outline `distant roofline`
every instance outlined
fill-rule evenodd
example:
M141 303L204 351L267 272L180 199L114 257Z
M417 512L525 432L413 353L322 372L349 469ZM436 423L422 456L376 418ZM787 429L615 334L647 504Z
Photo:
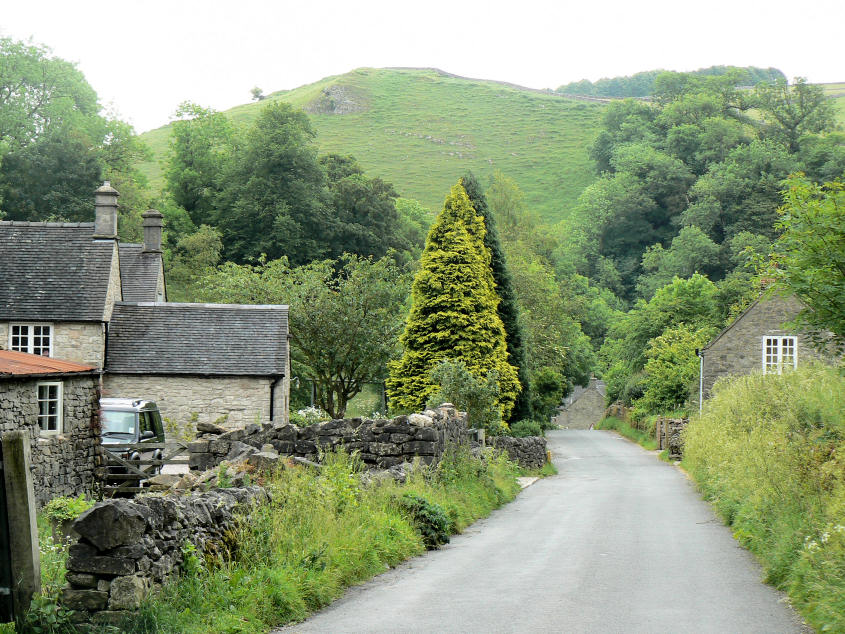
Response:
M135 302L117 301L114 306L129 306L170 308L189 307L218 308L260 309L269 310L289 310L289 305L277 304L235 304L213 303L188 303L166 302Z
M93 229L95 223L91 222L71 222L21 221L14 221L0 221L0 225L24 227L26 226L41 227L53 227L76 228L89 228Z

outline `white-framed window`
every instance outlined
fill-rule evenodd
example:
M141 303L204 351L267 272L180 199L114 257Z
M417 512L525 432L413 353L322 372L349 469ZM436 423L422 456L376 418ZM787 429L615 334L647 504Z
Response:
M797 337L793 336L763 336L762 361L763 374L772 373L782 374L784 368L793 369L797 368Z
M63 415L63 384L60 382L39 382L37 386L38 420L41 435L54 435L62 433Z
M9 349L15 351L23 352L45 356L52 357L52 325L40 323L11 323L9 330Z

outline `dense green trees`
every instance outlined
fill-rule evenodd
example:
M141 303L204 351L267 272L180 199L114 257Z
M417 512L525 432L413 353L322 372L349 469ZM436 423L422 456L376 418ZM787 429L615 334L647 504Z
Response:
M740 234L759 243L776 238L775 222L782 180L806 164L818 174L841 174L845 169L845 151L838 136L828 135L833 123L831 107L820 89L800 79L790 86L783 79L758 84L754 91L738 89L740 74L735 70L722 75L701 77L692 74L664 73L655 79L653 103L629 100L611 103L603 116L602 129L590 150L602 177L583 192L573 216L571 231L578 246L574 250L575 269L627 299L647 298L675 275L687 276L698 270L717 280L735 271L733 240Z
M402 337L403 354L400 360L392 364L387 385L392 408L412 410L420 408L438 389L431 377L432 369L445 358L460 361L477 377L485 377L489 371L496 371L499 388L497 407L501 416L506 419L510 414L520 387L516 370L508 361L505 330L497 311L499 302L492 275L489 250L484 246L485 227L484 219L473 207L462 185L458 184L453 187L446 198L443 209L431 227L418 271L412 285L412 306Z
M305 113L282 102L270 102L247 131L233 126L223 114L188 103L180 105L173 127L169 163L166 172L168 190L176 203L186 210L195 226L207 224L221 231L224 259L242 263L256 259L262 254L272 259L285 256L296 265L322 258L335 258L346 252L380 258L392 250L399 261L409 261L420 246L423 238L412 218L400 217L396 207L397 194L390 183L366 176L354 157L336 155L318 156L315 134Z
M656 94L661 88L665 89L667 81L687 80L686 77L717 77L732 74L734 85L753 86L761 82L770 82L785 78L782 72L773 68L766 69L755 67L740 68L727 66L713 66L690 73L678 73L656 70L636 73L631 76L604 78L592 83L586 79L560 86L556 91L564 94L622 98L629 97L646 97Z
M141 230L137 215L146 205L145 182L133 165L146 154L129 124L107 117L102 111L96 93L75 65L53 56L49 48L0 37L0 210L11 220L58 220L91 221L91 196L103 179L110 179L121 191L121 235L135 239Z
M800 315L801 322L817 333L828 331L834 333L840 346L845 345L845 185L840 181L817 185L800 174L788 180L778 226L782 233L775 244L770 271L787 289L801 299L807 307Z

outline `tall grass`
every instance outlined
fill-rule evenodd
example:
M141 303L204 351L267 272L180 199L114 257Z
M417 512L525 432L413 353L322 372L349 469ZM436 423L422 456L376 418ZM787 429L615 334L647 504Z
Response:
M274 626L301 619L340 596L346 587L367 579L424 550L422 538L401 502L404 493L413 493L429 503L442 506L455 533L515 496L519 489L516 482L517 468L505 459L489 454L479 461L462 450L447 455L436 469L420 469L402 486L391 480L378 480L363 487L359 475L360 465L354 457L341 453L327 455L323 470L292 466L277 472L268 483L273 502L250 513L230 539L231 557L226 561L204 560L191 551L186 554L186 574L165 587L125 629L134 632L264 632Z
M845 631L845 419L845 378L834 367L810 366L782 375L751 375L718 384L701 417L692 420L685 431L683 464L732 529L736 538L760 558L768 582L787 591L798 609L813 626L823 631Z

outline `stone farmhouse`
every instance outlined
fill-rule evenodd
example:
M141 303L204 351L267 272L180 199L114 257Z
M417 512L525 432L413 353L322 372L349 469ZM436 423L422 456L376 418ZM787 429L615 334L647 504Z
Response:
M0 350L0 433L24 428L30 430L33 485L38 504L42 505L56 496L73 495L92 490L95 484L96 453L99 442L96 423L97 418L99 373L94 367L16 351Z
M95 219L94 223L0 222L0 349L65 360L90 367L99 372L101 395L146 398L159 402L163 417L183 424L193 419L212 422L223 417L233 426L247 422L288 422L289 377L287 307L167 303L162 256L162 215L153 209L143 214L144 244L120 244L117 235L118 192L106 183L95 192Z
M734 375L746 375L754 372L771 373L780 373L810 359L821 359L819 352L813 348L810 338L805 334L785 328L785 324L794 319L803 308L802 304L795 296L762 295L699 352L700 360L700 397L706 399L711 393L714 384L719 378Z

